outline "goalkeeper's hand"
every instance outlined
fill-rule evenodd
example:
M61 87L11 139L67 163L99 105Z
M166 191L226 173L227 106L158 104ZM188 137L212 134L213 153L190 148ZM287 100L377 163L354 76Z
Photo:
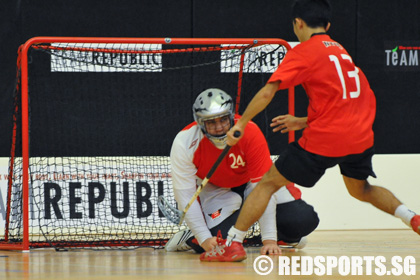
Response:
M260 254L263 255L279 255L281 254L281 250L277 244L277 242L273 240L264 240L263 242L263 246L260 251Z
M218 243L217 242L217 237L212 237L207 239L200 245L206 252L209 251L213 250Z

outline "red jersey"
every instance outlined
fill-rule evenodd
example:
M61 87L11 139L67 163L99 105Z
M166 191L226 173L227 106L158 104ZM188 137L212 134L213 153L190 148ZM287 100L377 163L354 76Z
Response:
M232 147L209 181L218 187L227 188L237 187L249 182L258 182L266 172L270 169L272 162L266 141L261 131L255 123L250 122L246 127L244 136L238 145ZM176 168L177 174L173 174L174 183L174 187L186 187L190 185L186 182L177 182L182 181L193 174L199 178L204 179L222 151L214 146L208 138L204 136L196 122L193 122L181 131L176 137L171 154L173 168ZM183 176L176 176L179 174Z
M361 153L374 145L374 136L372 128L376 111L376 99L363 72L355 65L346 50L338 43L334 41L326 34L313 35L309 40L298 45L287 53L283 61L268 82L280 82L279 89L284 89L301 84L304 88L309 99L307 128L305 128L299 142L300 146L309 152L328 157L337 157Z

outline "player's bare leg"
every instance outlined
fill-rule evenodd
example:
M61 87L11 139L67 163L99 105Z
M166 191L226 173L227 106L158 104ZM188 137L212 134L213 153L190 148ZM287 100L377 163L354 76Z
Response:
M358 200L370 203L377 208L389 214L393 215L402 219L404 223L412 227L414 231L420 234L420 215L416 215L413 211L410 210L397 199L394 194L387 189L382 187L369 184L367 180L359 180L343 176L343 179L349 193Z
M265 210L267 206L272 195L282 187L290 183L286 178L279 173L273 164L269 171L265 174L261 180L255 188L250 194L245 201L235 225L235 228L242 231L246 231L261 217Z
M348 191L352 196L361 201L368 202L377 208L389 214L393 215L397 207L402 204L390 191L382 187L371 185L365 180L359 180L343 176L344 181Z
M249 227L255 223L263 214L267 206L272 195L283 186L288 184L290 182L279 173L273 164L270 169L263 177L255 188L246 199L239 216L234 227L229 230L227 239L220 243L216 248L209 252L205 252L200 255L200 260L208 262L215 261L221 262L242 261L247 257L242 245L243 239L244 239Z

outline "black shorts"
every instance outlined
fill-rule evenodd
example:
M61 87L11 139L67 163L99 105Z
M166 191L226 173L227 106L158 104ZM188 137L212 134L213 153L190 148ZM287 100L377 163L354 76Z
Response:
M342 175L359 180L364 180L371 176L377 178L372 167L372 157L374 153L374 148L372 147L359 154L353 154L341 157L326 157L311 153L303 149L295 142L289 144L287 148L281 153L275 164L278 171L287 179L292 182L304 187L312 187L323 175L326 169L330 168L338 164Z

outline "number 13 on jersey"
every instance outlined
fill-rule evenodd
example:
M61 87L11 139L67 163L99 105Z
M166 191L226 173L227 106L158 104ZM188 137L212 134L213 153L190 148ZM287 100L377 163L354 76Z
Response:
M347 87L342 69L341 65L340 60L337 56L333 55L328 56L330 59L334 64L336 68L339 78L341 82L343 93L343 99L347 99ZM355 85L356 91L353 91L349 92L350 99L351 98L358 98L360 94L360 88L359 69L356 67L354 67L354 70L346 72L346 73L351 80L354 81ZM343 60L348 60L353 66L353 64L352 60L350 56L346 54L341 54L342 61Z

